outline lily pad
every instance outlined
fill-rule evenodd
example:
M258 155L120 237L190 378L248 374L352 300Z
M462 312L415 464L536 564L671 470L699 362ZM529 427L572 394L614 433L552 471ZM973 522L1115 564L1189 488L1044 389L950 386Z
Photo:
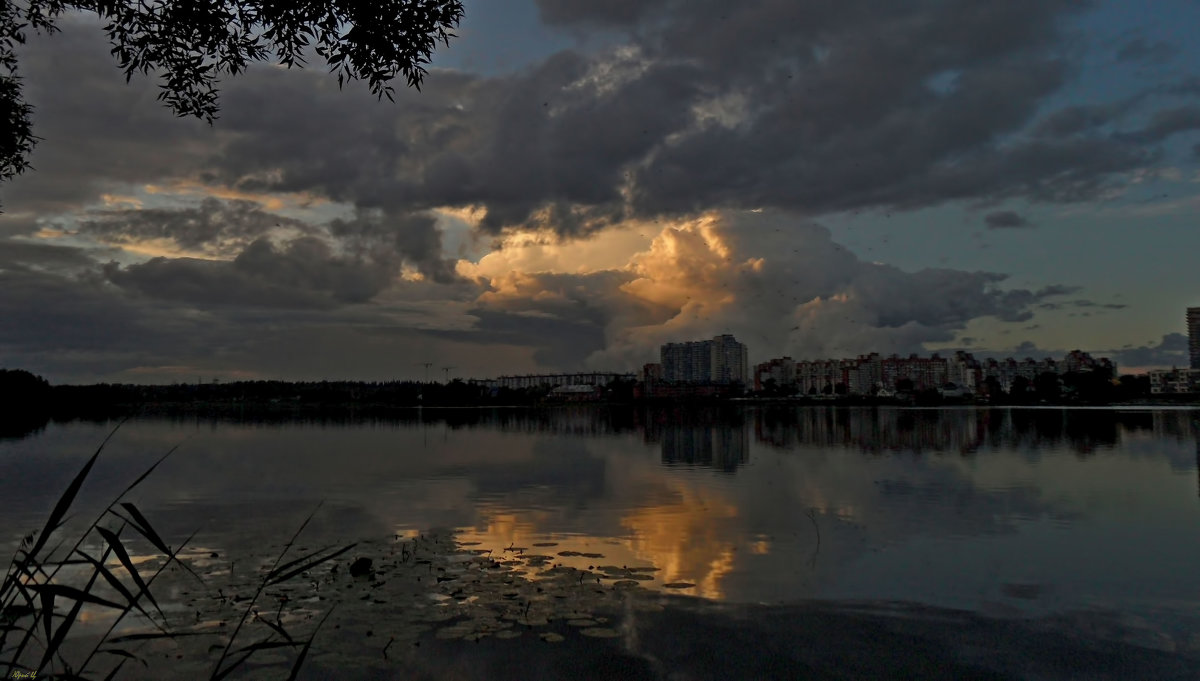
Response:
M591 627L589 628L581 629L579 633L585 636L597 638L610 638L619 637L620 633L613 629L605 627Z
M672 582L663 585L664 588L679 589L690 588L695 587L695 583L683 582Z
M542 640L551 643L557 643L561 642L565 639L562 635L552 632L545 632L539 635Z

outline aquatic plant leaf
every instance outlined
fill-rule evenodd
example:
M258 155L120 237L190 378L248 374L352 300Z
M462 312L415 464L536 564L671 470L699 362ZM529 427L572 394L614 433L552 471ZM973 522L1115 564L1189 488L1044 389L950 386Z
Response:
M604 627L592 627L579 630L579 633L585 636L596 638L612 638L620 636L620 633L613 629Z

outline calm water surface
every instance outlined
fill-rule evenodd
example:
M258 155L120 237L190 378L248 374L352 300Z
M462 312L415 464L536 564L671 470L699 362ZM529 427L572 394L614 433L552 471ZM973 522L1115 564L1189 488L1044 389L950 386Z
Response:
M944 410L754 407L721 411L564 409L555 411L494 410L430 411L391 421L264 422L194 419L142 419L125 423L105 453L84 497L97 509L163 451L183 443L135 496L147 515L176 541L199 528L194 545L230 557L252 557L280 544L319 502L324 503L303 537L313 545L444 529L494 551L555 541L554 551L602 554L605 564L660 567L649 587L681 581L695 585L679 592L729 604L894 601L966 610L991 617L1043 617L1085 612L1106 613L1139 630L1150 647L1188 651L1200 629L1200 412L1185 410L948 409ZM57 496L113 424L72 422L0 444L0 526L10 547L21 534L40 525ZM597 559L566 555L560 562L586 568Z

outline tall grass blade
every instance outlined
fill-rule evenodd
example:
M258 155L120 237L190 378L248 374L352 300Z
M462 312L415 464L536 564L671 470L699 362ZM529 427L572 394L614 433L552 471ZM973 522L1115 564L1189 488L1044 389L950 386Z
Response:
M264 578L260 583L232 634L214 668L212 681L216 681L220 678L224 678L229 672L248 657L248 654L222 672L222 667L230 653L231 648L246 621L253 607L268 585L268 580ZM317 505L284 546L269 570L268 575L275 573L284 557L323 504L322 502Z
M106 676L104 681L113 681L123 666L126 660L123 659Z
M169 548L134 504L130 502L122 502L122 506L130 515L129 519L113 511L109 511L115 516L127 522L156 548L168 556L169 562L173 561L188 572L203 585L203 580L188 564L178 560L175 553Z
M143 481L164 461L180 448L193 435L188 435L184 440L177 444L169 450L144 471L140 476L127 486L123 492L116 499L123 498Z
M99 650L100 653L116 655L127 659L131 659L140 662L144 667L148 666L147 662L141 657L127 650L116 648L104 648Z
M138 587L138 597L145 595L162 617L166 619L165 615L149 590L136 568L117 534L105 528L96 527L97 532L103 537ZM137 603L137 599L131 598L129 600L131 606Z
M273 622L266 618L260 615L256 619L270 628L289 642L294 641L288 632L281 626L281 623Z
M153 528L149 522L136 506L130 502L122 502L121 506L127 510L134 522L130 523L158 549L166 554L170 554L171 550Z
M41 613L44 625L46 641L49 642L52 637L52 621L55 602L54 593L49 591L40 593L42 611ZM16 657L20 657L20 649Z
M63 584L37 584L29 585L30 589L41 593L44 599L47 593L54 597L63 597L74 601L90 603L123 611L124 606L110 600L91 594L88 590L83 590Z
M287 572L268 579L267 584L274 585L285 581L296 575L311 569L338 556L343 554L355 547L358 543L354 543L344 547L326 556L305 563Z
M48 518L42 531L38 534L33 547L29 552L31 557L36 556L45 545L53 531L58 528L67 511L73 503L80 490L84 481L90 472L102 450L125 422L127 418L117 424L85 464L59 499Z
M264 640L244 647L234 651L235 654L245 652L254 652L260 650L274 649L288 647L295 647L301 645L293 641L276 641Z
M330 608L318 623L313 632L299 653L288 677L288 681L295 681L315 638L321 627L332 613L335 606Z
M53 638L48 642L47 647L42 660L38 668L39 674L60 650L67 634L76 620L83 606L83 601L77 600L73 605L62 624L58 628L55 632Z
M134 596L122 582L108 569L95 558L80 551L76 552L88 559L80 562L89 563L104 578L106 582L124 598L130 606L134 608L148 620L158 626L158 624L141 605L139 602L139 598ZM160 609L158 614L163 615Z

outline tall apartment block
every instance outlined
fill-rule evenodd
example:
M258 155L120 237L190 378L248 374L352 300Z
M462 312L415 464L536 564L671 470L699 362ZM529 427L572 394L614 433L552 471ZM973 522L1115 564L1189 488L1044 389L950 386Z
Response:
M713 383L719 384L742 383L747 382L749 371L747 348L730 334L717 336L710 340L667 344L661 346L660 353L663 379L670 382L706 384Z
M1190 364L1190 368L1194 370L1200 370L1200 307L1188 307L1186 315L1188 338L1188 345Z

